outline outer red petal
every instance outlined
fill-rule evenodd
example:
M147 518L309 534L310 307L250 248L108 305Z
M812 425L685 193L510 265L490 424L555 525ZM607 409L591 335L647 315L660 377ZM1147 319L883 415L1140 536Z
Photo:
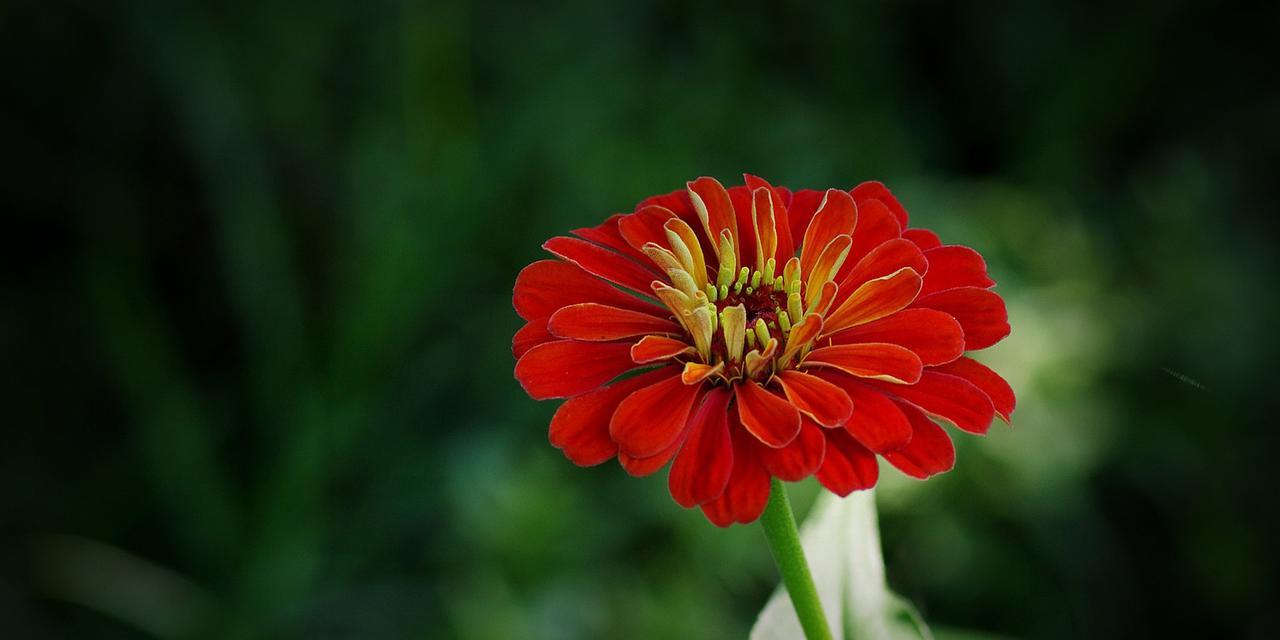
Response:
M901 403L900 408L912 424L913 436L910 442L903 448L883 455L885 459L907 475L921 479L947 471L954 467L955 459L955 450L950 438L942 428L927 417L918 409L906 403Z
M682 431L678 438L657 454L642 458L636 458L628 455L622 451L617 452L619 463L628 474L637 477L644 477L652 474L664 467L675 455L682 446L687 435L687 431Z
M832 372L819 374L823 378L841 387L849 396L854 404L854 411L844 429L863 445L875 452L883 454L903 447L910 441L912 434L911 425L896 403L879 390L865 385L844 374Z
M894 215L901 228L907 228L909 220L906 210L892 194L886 186L877 181L866 181L850 191L857 205L862 208L864 202L872 199L877 200L884 204Z
M855 264L883 243L900 237L901 229L897 220L884 204L877 200L868 200L858 204L858 223L853 232L853 240L848 259L851 264Z
M794 191L791 201L787 204L793 241L800 242L795 248L799 251L802 247L804 235L825 195L825 191L806 189ZM816 251L821 251L821 246Z
M645 313L594 303L582 303L561 308L549 318L548 327L551 333L560 337L589 341L606 341L651 334L680 334L682 330L673 320L659 318Z
M801 272L806 278L812 273L824 248L839 235L852 233L858 218L858 212L848 194L836 189L829 189L826 193L821 208L813 217L805 231L800 258L801 262Z
M613 287L571 263L554 260L541 260L533 263L524 268L517 277L513 295L513 305L520 316L527 320L545 319L562 307L583 302L596 302L622 308L645 312L662 317L669 315L667 309L644 301Z
M752 192L761 187L768 188L772 195L777 241L777 249L774 256L778 265L784 265L788 259L794 255L795 247L788 211L779 189L774 187L761 178L748 174L744 174L744 180L748 191Z
M659 453L676 441L684 426L694 402L700 391L700 387L683 384L678 375L636 391L620 403L611 421L610 432L622 451L635 458L649 457Z
M942 245L941 241L937 234L927 229L905 229L902 233L902 237L911 241L923 250L934 248Z
M647 296L652 295L650 284L659 277L655 272L628 257L584 240L560 236L547 241L542 245L547 251L581 267L585 271Z
M969 286L984 288L994 286L995 282L988 276L986 263L979 253L968 247L956 245L936 247L923 253L928 261L928 269L924 274L921 296L956 287Z
M849 495L853 491L874 487L878 479L878 466L874 454L860 444L851 436L842 430L834 430L826 433L827 437L826 455L817 475L818 481L829 490L842 497Z
M925 371L915 385L894 385L871 381L873 385L906 401L933 415L951 422L959 428L972 433L985 434L989 428L995 413L991 399L978 387L961 377L937 372L932 369Z
M728 483L723 493L717 498L701 505L704 514L715 526L726 527L735 522L746 524L755 521L764 510L770 491L770 477L759 457L758 446L750 435L738 425L733 424L733 412L730 412L730 430L734 448L734 467Z
M518 361L515 368L515 376L527 393L536 400L570 397L592 390L625 372L637 367L630 357L631 343L593 343L570 340L561 340L544 344L531 348Z
M806 367L819 366L830 367L861 378L878 379L910 385L920 379L923 368L919 357L913 352L898 345L886 343L859 343L857 344L841 344L815 349L807 355L801 364Z
M904 268L890 275L866 282L855 291L824 318L824 330L827 335L861 324L873 321L897 312L911 304L916 299L922 282L920 276L911 268Z
M936 368L935 371L963 378L983 391L992 401L995 411L1006 423L1010 422L1011 414L1014 410L1016 405L1016 397L1010 385L997 373L980 362L967 357L962 357L954 361Z
M911 306L935 309L948 313L958 320L964 331L967 350L978 350L994 345L1010 333L1007 310L1001 297L992 291L975 287L958 287L918 298Z
M595 227L576 229L571 232L575 235L611 249L629 257L637 261L641 264L648 264L647 256L636 248L631 246L623 236L619 226L621 220L626 214L614 214L601 224Z
M782 448L759 447L759 453L766 468L771 475L786 481L800 481L812 474L822 465L826 448L826 437L822 428L815 422L807 417L803 417L800 434L788 445Z
M617 454L617 446L610 436L609 429L610 420L619 403L631 393L664 377L678 375L678 368L668 367L630 378L567 400L559 408L552 419L549 430L549 439L552 445L564 452L565 456L579 466L590 466L600 464Z
M767 446L779 448L787 445L795 438L800 430L800 413L791 403L775 394L766 390L755 381L745 380L735 385L739 417L746 430Z
M814 376L794 370L787 370L778 374L777 378L788 400L798 409L824 427L836 427L844 425L853 411L853 405L848 396L840 387Z
M950 362L961 356L965 349L964 334L958 321L949 314L931 309L906 309L881 319L849 329L830 337L834 344L846 344L872 342L889 343L902 346L914 352L925 366L937 365Z
M687 509L709 501L721 495L732 473L734 456L728 421L728 405L733 393L726 387L718 387L707 393L700 405L689 417L687 429L689 434L675 459L669 474L669 490L675 501Z
M554 341L559 339L548 331L546 319L537 319L528 322L514 334L512 344L513 355L517 360L529 350L541 344Z

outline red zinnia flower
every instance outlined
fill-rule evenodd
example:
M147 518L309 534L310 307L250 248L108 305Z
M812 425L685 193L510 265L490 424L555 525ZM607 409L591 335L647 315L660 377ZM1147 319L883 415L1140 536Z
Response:
M602 224L547 241L543 247L560 259L535 262L519 273L514 292L514 308L528 323L514 335L515 376L534 399L568 398L552 419L549 440L577 465L596 465L616 456L628 473L649 475L672 461L668 484L675 501L688 508L698 505L717 526L757 520L767 502L771 476L794 482L815 473L822 485L841 496L876 484L876 453L909 476L925 478L953 467L955 450L947 434L929 418L940 418L967 432L985 433L996 414L1008 421L1016 400L1005 380L963 352L990 347L1009 333L1006 310L979 254L967 247L942 245L934 232L907 228L907 212L882 184L870 181L850 190L790 191L748 174L745 185L727 189L707 176L688 183L687 190L646 199L631 214L615 214Z

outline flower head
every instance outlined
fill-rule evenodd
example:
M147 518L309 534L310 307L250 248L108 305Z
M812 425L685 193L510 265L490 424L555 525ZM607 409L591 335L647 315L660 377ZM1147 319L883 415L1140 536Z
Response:
M867 182L851 190L787 190L748 174L745 185L727 189L707 176L688 183L685 190L646 199L630 214L616 214L598 226L546 241L543 247L557 258L529 264L516 279L513 305L527 324L514 335L515 375L531 398L568 398L552 418L549 440L577 465L596 465L615 457L634 476L648 475L671 463L668 486L675 501L688 508L698 506L717 526L756 520L767 502L771 477L794 482L814 474L824 487L840 495L874 486L878 475L877 454L908 475L922 479L952 468L955 455L950 438L932 417L973 433L984 434L997 414L1007 421L1016 403L1011 388L997 374L964 353L993 345L1009 333L1006 310L979 254L963 246L943 245L930 230L909 229L906 210L880 182Z

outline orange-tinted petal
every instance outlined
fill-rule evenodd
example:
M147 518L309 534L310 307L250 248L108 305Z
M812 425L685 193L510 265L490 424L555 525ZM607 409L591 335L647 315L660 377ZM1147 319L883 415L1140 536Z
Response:
M777 247L773 256L779 265L783 264L795 254L795 246L790 227L788 211L778 190L761 178L748 174L744 174L744 180L748 189L753 192L758 189L765 188L769 190L772 196L774 225L777 242Z
M694 347L681 340L663 336L645 336L631 348L630 354L634 362L641 364L651 363L669 359L682 355L695 353Z
M728 230L734 239L735 254L741 259L743 255L739 243L736 215L728 193L719 181L709 177L702 177L687 184L690 199L709 239L716 240L712 243L713 255L719 256L718 240L723 230Z
M964 335L960 325L950 314L930 309L906 309L876 321L853 327L830 337L833 344L847 344L876 342L900 345L914 352L925 366L937 365L950 362L961 356L965 349Z
M950 438L942 428L927 417L918 409L906 403L900 403L900 408L912 425L913 434L909 443L901 449L883 454L884 459L909 476L922 479L947 471L954 467L955 459L954 446Z
M842 430L826 431L827 441L826 452L823 462L816 475L819 482L830 491L842 497L846 496L854 491L874 487L878 479L878 466L874 454L855 440L852 436Z
M889 343L858 343L835 345L816 349L809 353L800 365L806 368L818 366L830 367L861 378L875 379L911 385L920 379L923 368L920 358L907 348Z
M995 413L992 401L987 394L966 379L957 376L937 372L931 369L924 372L918 382L912 385L893 385L872 381L873 385L910 403L930 414L946 420L963 430L983 435L989 428Z
M547 251L581 267L585 271L647 296L651 294L650 284L658 277L655 272L628 257L584 240L560 236L547 241L542 245Z
M636 210L635 213L624 216L619 222L620 233L630 246L642 252L646 243L652 242L664 247L668 244L663 225L667 221L677 216L667 208L658 206L647 206Z
M707 502L721 495L732 473L734 456L728 421L728 404L733 395L727 387L718 387L705 394L700 406L688 417L688 434L671 468L668 481L670 493L679 505L690 508Z
M963 378L984 392L992 401L995 411L1006 423L1010 422L1011 414L1014 410L1016 405L1016 397L1010 385L998 374L983 364L971 358L962 357L945 365L933 369L938 372Z
M609 429L610 420L619 403L634 391L677 373L675 367L668 367L619 381L591 392L568 399L558 409L552 419L549 430L549 440L553 446L563 451L566 457L579 466L590 466L600 464L617 454L617 446L610 436Z
M645 264L645 257L639 249L630 245L621 233L619 224L626 214L614 214L601 224L595 227L576 229L570 233L599 245L606 247L637 261L641 264Z
M849 397L840 387L814 376L794 370L787 370L778 374L777 378L788 400L798 409L824 427L837 427L843 425L849 418L853 411L854 407Z
M817 423L807 417L803 417L800 434L787 446L781 448L759 447L759 454L767 470L772 475L786 481L799 481L813 474L822 465L826 447L826 436Z
M649 314L595 303L582 303L563 307L550 317L548 328L550 332L562 338L569 338L587 341L607 341L649 334L681 334L681 327L672 320L659 318Z
M628 456L639 458L655 455L671 445L679 436L701 387L685 385L677 375L636 391L620 403L611 421L610 428L611 436Z
M1010 333L1007 310L1003 299L997 294L989 290L975 287L959 287L920 297L911 306L934 309L945 312L955 317L962 327L965 335L966 350L978 350L994 345Z
M817 213L813 217L806 229L801 247L801 272L807 278L813 271L823 250L839 235L847 235L852 233L858 218L858 213L849 194L837 189L828 189Z
M988 276L986 263L982 257L971 248L957 245L936 247L923 253L928 261L928 269L924 274L921 296L956 287L970 286L984 288L994 286L995 282Z
M922 282L920 276L911 268L904 268L888 276L871 280L862 285L824 319L824 334L831 334L847 328L879 319L903 309L915 300Z
M562 307L583 302L595 302L665 317L668 311L615 288L572 263L555 260L542 260L533 263L524 268L517 277L513 294L513 305L520 316L526 320L545 319Z
M594 389L623 373L637 367L630 357L630 343L595 343L570 340L560 340L539 345L529 350L518 360L515 370L515 376L527 393L534 399L541 399L572 397Z
M753 380L744 380L735 386L739 417L744 427L761 442L768 446L776 448L786 446L796 437L800 429L800 414L796 407L783 398L765 389Z
M681 375L682 382L687 385L694 385L699 384L711 376L721 373L724 369L724 363L722 362L715 365L710 365L698 362L686 362Z
M867 281L889 275L905 267L910 268L918 273L925 273L928 263L922 251L912 243L900 238L895 238L881 244L860 259L839 283L841 294L837 300L842 300L850 295Z

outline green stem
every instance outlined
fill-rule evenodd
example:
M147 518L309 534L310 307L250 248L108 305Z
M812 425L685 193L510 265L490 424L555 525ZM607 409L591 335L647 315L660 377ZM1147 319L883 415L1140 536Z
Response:
M796 522L783 483L774 477L768 502L761 520L769 545L807 640L831 640L832 636L800 542Z

